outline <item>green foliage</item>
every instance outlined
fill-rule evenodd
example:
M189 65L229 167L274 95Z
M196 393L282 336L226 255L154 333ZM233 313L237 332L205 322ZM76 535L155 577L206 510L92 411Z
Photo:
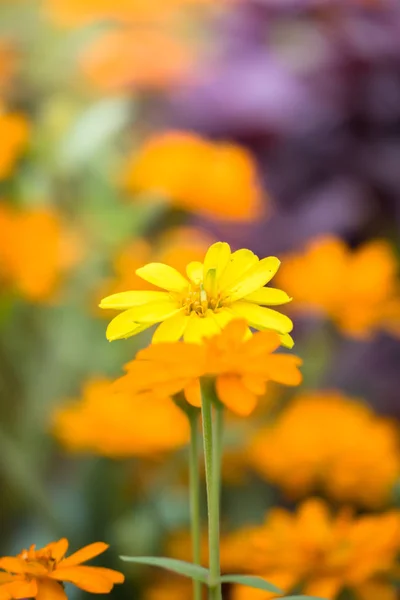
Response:
M183 561L164 557L136 557L120 556L121 560L127 562L158 567L171 571L175 573L201 582L208 585L209 577L209 572L206 568Z
M223 575L220 579L220 583L231 583L238 584L253 588L276 593L279 594L285 593L279 588L273 584L260 577L244 575Z

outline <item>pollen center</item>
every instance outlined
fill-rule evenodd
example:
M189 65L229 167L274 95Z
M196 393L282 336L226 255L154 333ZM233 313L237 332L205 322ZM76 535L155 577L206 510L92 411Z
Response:
M184 297L182 305L186 310L187 314L194 312L200 317L204 317L208 309L215 310L220 307L220 300L217 298L210 297L205 290L203 284L191 285L188 295Z

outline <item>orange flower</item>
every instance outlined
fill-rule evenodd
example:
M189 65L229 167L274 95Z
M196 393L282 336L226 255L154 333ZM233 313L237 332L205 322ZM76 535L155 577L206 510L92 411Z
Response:
M160 393L176 394L184 390L188 402L195 406L201 406L199 378L208 377L215 379L216 392L220 401L228 408L240 416L247 416L255 409L259 396L265 395L266 385L270 380L292 386L298 385L301 381L301 375L298 368L302 361L297 357L285 354L273 354L280 345L279 336L271 331L258 332L249 338L247 334L247 323L241 319L229 322L220 334L205 340L202 345L182 342L154 344L139 352L135 360L126 366L127 374L118 381L117 386L121 390L137 389L158 391Z
M165 232L157 239L150 242L144 239L138 239L122 249L117 255L114 261L114 277L105 283L100 293L96 292L96 299L129 290L158 290L156 286L144 280L135 273L137 269L150 262L159 262L168 264L178 270L182 275L186 274L187 263L194 261L203 261L208 247L213 241L207 233L193 227L177 227ZM101 311L102 316L109 318L108 314Z
M374 516L369 515L356 517L345 508L336 516L332 516L326 504L319 499L309 499L301 505L296 514L282 509L274 509L269 512L263 525L244 529L229 537L224 542L231 562L236 554L235 568L262 576L287 592L299 589L306 594L331 600L337 599L344 588L351 590L358 600L396 600L397 594L392 582L400 546L400 511L393 511ZM277 596L238 585L233 591L232 600L265 600Z
M68 540L63 538L56 542L52 542L40 550L36 550L34 545L23 551L15 557L6 557L0 558L0 568L5 572L0 572L0 600L9 600L25 598L30 598L58 600L67 600L67 596L64 591L62 582L72 583L83 590L93 593L102 594L110 592L115 584L124 582L123 574L107 568L86 566L81 566L84 562L104 552L109 546L102 542L93 543L79 550L68 557L64 557L68 548Z
M4 113L0 104L0 136L1 140L0 149L0 181L8 177L12 174L15 164L25 149L27 145L29 133L29 125L24 115L16 113Z
M317 490L323 490L335 499L344 502L352 501L371 508L376 508L388 503L394 485L400 476L400 450L398 434L395 424L374 414L368 406L337 392L316 392L302 395L294 400L275 423L260 430L250 445L248 457L256 470L268 480L279 485L292 496L298 496Z
M0 277L7 284L31 301L47 301L52 297L56 290L61 274L75 263L79 255L79 249L75 239L63 229L59 216L50 209L31 209L18 211L3 205L0 209Z
M0 92L3 96L8 89L14 77L17 66L17 55L16 51L12 42L6 39L0 39Z
M106 456L117 458L133 456L147 456L176 449L186 444L189 439L189 428L187 419L180 409L168 397L159 397L152 393L132 394L117 394L107 379L89 381L84 387L82 399L57 408L53 416L53 433L71 451L87 451Z
M234 144L212 142L189 132L172 132L156 135L147 142L137 155L136 151L127 163L125 175L125 187L130 193L145 192L169 200L177 207L201 213L216 218L222 218L237 221L254 219L260 214L261 196L261 188L254 159L246 149Z
M343 241L332 237L324 237L311 242L303 254L287 256L279 273L279 282L294 299L292 306L294 310L318 311L332 319L345 333L358 337L364 337L379 328L385 328L400 333L400 297L398 293L397 266L394 254L389 244L384 241L373 241L365 244L355 251L349 249Z
M188 75L193 67L190 48L185 42L163 28L148 27L144 28L124 27L104 33L88 46L81 59L81 69L89 81L101 90L110 91L117 90L121 88L134 87L141 89L165 88L167 86L175 85ZM165 57L160 62L160 56Z

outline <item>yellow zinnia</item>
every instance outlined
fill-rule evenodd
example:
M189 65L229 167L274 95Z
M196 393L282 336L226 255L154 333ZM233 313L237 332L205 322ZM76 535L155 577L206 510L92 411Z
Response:
M241 249L232 253L229 244L218 241L208 249L203 262L190 262L186 267L187 278L170 266L160 263L150 263L136 270L138 276L166 291L139 290L123 292L107 297L101 301L100 308L124 311L112 320L107 329L107 338L111 341L133 336L155 324L160 323L153 336L153 342L176 341L183 337L186 342L198 343L202 338L217 334L233 318L244 318L250 327L259 330L271 330L278 333L284 346L293 347L293 341L289 333L293 327L292 321L286 316L267 307L287 303L292 299L283 291L265 286L275 275L281 263L275 256L260 259L248 249Z

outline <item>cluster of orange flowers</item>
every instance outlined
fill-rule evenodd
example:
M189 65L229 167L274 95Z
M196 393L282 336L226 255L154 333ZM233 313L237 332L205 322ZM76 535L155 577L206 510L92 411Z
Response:
M261 429L252 441L248 451L249 462L264 478L281 486L289 495L297 497L314 491L323 491L336 500L342 502L354 502L370 508L377 508L388 504L396 481L400 476L400 446L398 432L395 423L378 416L364 403L347 397L340 393L319 391L300 395L293 400L276 421Z
M83 590L97 594L102 594L110 592L115 584L123 583L124 579L123 574L109 568L87 566L82 564L107 550L108 545L101 542L91 544L66 557L66 553L69 545L67 539L63 538L56 542L53 542L38 550L33 546L14 557L6 557L0 558L0 600L10 600L28 598L59 600L67 600L67 596L64 590L63 582L72 583Z
M116 458L135 456L153 456L163 452L176 449L186 444L189 439L189 427L185 415L169 398L150 393L134 394L117 393L109 379L90 380L84 387L81 399L70 402L56 410L53 416L53 431L57 438L70 450L77 452L85 451Z
M248 572L263 576L287 593L300 588L304 594L329 600L335 600L343 589L351 590L358 600L396 600L397 594L392 582L397 569L397 556L400 549L400 511L393 511L377 515L356 516L345 507L334 517L325 503L317 499L309 499L300 505L296 513L277 508L268 512L263 525L245 528L227 537L222 544L222 564L231 569L239 568ZM267 600L277 595L237 585L233 591L233 600Z
M29 125L26 119L22 114L14 112L9 112L3 108L0 103L0 136L1 140L0 151L0 181L5 179L11 176L17 162L27 147L29 136Z
M176 84L189 76L194 64L195 52L193 37L186 35L188 23L194 19L197 23L207 5L212 6L211 0L165 0L161 3L156 0L103 0L95 2L91 0L47 0L44 11L51 19L60 25L69 27L86 25L98 22L108 23L108 28L99 33L97 38L89 43L81 58L81 68L88 80L103 90L116 90L129 86L137 89L156 90Z
M261 187L255 162L248 150L236 144L213 142L189 132L173 131L159 134L147 140L138 153L134 152L126 167L125 186L130 193L145 193L157 200L170 200L176 207L201 213L208 216L237 221L254 220L261 213Z
M294 311L318 312L334 321L346 334L357 337L365 337L379 329L385 329L397 335L400 333L400 290L397 275L398 268L396 258L390 244L385 241L374 241L366 243L356 250L350 249L345 242L337 238L327 237L312 241L303 253L287 256L279 275L279 282L294 299L292 307Z
M47 301L55 296L62 274L75 264L80 254L79 244L75 236L68 232L62 223L58 214L51 209L15 209L4 204L0 208L0 283L11 289L31 301Z

